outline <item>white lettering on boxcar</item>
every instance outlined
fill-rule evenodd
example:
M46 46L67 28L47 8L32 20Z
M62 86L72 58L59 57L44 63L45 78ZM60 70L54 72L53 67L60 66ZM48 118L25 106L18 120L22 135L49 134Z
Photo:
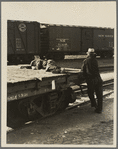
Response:
M55 39L58 40L61 42L67 42L65 41L70 39L59 38Z
M113 38L113 35L98 35L98 37L108 37Z

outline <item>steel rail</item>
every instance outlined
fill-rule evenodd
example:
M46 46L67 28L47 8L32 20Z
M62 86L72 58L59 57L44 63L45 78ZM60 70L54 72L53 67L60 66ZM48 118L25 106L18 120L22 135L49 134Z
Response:
M72 106L68 106L66 109L66 110L70 110L79 106L85 105L86 104L90 102L90 99L86 100L88 101L82 101L84 102L74 104L74 102ZM111 82L109 83L103 84L103 88L106 87L110 86L114 84L115 83ZM106 98L104 97L108 96L114 92L115 91L110 91L109 93L103 94L103 98ZM86 92L87 92L87 85L84 89L83 93ZM82 92L80 90L78 92L76 91L74 92L78 93ZM97 99L96 97L95 99ZM109 80L108 79L108 81L109 81Z

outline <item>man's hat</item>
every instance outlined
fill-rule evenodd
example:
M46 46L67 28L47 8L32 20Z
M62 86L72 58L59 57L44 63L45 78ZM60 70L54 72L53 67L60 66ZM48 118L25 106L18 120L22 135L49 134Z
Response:
M96 54L94 48L89 48L87 54L89 53L92 54Z

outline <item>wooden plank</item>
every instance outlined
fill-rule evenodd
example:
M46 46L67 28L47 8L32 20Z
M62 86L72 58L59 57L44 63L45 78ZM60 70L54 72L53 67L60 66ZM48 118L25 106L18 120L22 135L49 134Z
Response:
M38 80L31 80L19 82L12 83L8 83L7 86L7 93L17 92L17 91L30 89L39 88L43 88L41 87L52 85L52 82L54 79L56 84L66 83L66 76L59 76L61 77L52 78L48 78L45 80L41 81L37 79Z
M21 99L25 99L25 98L34 96L50 92L54 90L56 90L56 88L61 87L61 90L63 90L67 88L69 86L65 83L61 83L63 84L58 84L55 89L52 88L52 84L47 86L45 86L41 88L35 89L36 88L33 89L19 90L16 92L8 93L7 96L7 101L9 102L15 100Z

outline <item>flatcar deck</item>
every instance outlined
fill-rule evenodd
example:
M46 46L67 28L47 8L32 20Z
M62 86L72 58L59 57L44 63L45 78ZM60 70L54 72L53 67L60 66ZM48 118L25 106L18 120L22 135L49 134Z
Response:
M59 77L64 76L67 74L65 73L54 74L51 72L46 72L46 71L42 69L40 70L24 69L20 69L20 66L7 66L7 83L13 83L31 80L33 80L37 79L42 80L46 78ZM68 72L70 74L74 74L74 73L76 74L80 72L81 70L79 69L65 68L66 72ZM113 72L109 72L109 74L107 76L103 73L101 73L101 75L103 79L104 80L111 79L109 78L114 78L114 74Z
M31 80L37 79L42 80L46 78L52 78L64 76L67 74L65 73L63 73L55 74L51 72L47 72L44 70L43 69L39 70L25 69L21 69L17 66L8 66L7 69L7 83L13 83ZM74 73L76 74L80 72L80 69L71 69L67 68L65 69L70 75L70 73Z

